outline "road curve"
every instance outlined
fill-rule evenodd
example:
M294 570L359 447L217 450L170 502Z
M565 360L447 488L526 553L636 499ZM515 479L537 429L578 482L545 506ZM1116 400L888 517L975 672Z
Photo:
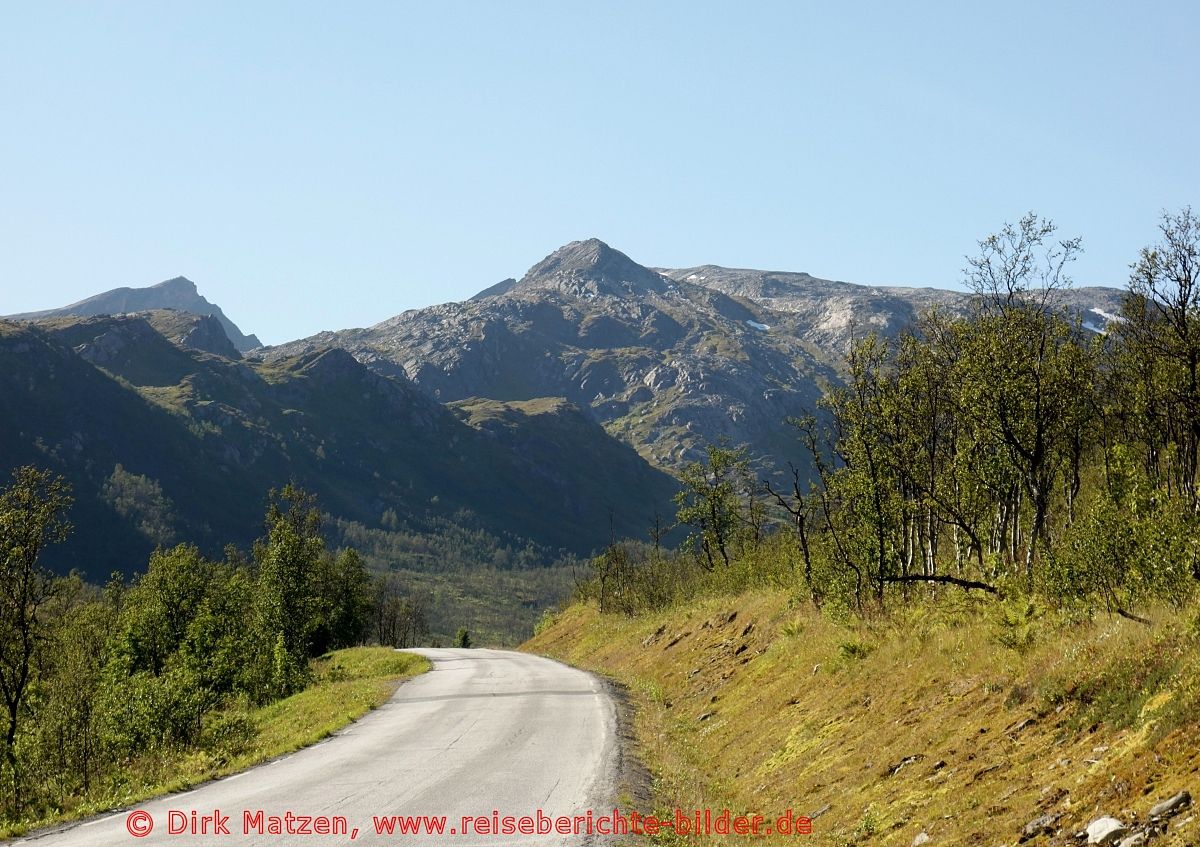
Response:
M155 826L147 836L134 838L126 827L131 809L62 829L37 833L16 841L40 847L130 847L214 845L339 845L402 844L424 847L435 845L572 845L605 841L583 834L477 835L478 821L469 835L459 832L463 816L528 816L562 816L611 814L615 800L618 760L615 707L603 684L587 673L541 657L508 651L481 649L417 649L434 662L432 670L401 685L385 705L321 743L234 776L211 782L191 791L159 798L135 808L150 815ZM374 816L446 816L446 835L376 834ZM170 818L191 824L191 813L210 814L219 808L230 834L169 833ZM271 814L283 818L288 812L300 817L291 827L304 827L303 817L312 817L313 834L269 834ZM321 816L346 818L347 834L315 834ZM253 818L249 833L242 831L246 811L264 813L262 831Z

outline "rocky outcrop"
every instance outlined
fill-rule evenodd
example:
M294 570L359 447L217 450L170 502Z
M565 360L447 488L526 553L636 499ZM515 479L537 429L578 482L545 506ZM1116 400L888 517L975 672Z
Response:
M241 353L231 340L225 329L216 317L209 315L199 315L189 312L173 310L156 310L143 314L151 326L166 338L185 348L210 353L232 359L241 359Z
M703 286L790 316L794 319L793 328L806 341L834 355L844 353L854 335L874 331L891 337L914 324L921 313L935 307L953 313L965 313L971 297L967 292L932 288L860 285L815 277L807 273L778 272L705 265L691 268L660 270L666 277ZM1081 287L1060 292L1061 305L1076 314L1085 328L1101 332L1119 311L1122 292L1113 288Z
M1122 812L1124 819L1105 814L1095 817L1088 822L1084 828L1074 833L1074 842L1113 847L1137 847L1151 843L1168 832L1173 818L1191 805L1191 794L1184 790L1152 806L1145 821L1139 821L1137 814L1130 812ZM1066 814L1048 812L1033 819L1025 825L1018 840L1020 845L1043 836L1051 836L1049 844L1062 843L1061 839L1056 839L1062 832L1061 822ZM1051 794L1051 798L1066 798L1067 792L1063 791L1058 794ZM1191 818L1181 821L1185 825L1191 823Z

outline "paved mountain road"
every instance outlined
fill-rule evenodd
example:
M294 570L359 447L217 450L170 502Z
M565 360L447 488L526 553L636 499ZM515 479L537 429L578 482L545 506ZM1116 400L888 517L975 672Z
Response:
M542 657L500 650L419 649L435 664L432 670L401 685L388 703L325 741L291 755L190 791L149 801L136 808L152 815L153 831L136 838L127 829L128 810L56 831L37 833L16 841L38 847L277 845L405 844L410 845L569 845L604 841L582 835L452 835L464 816L545 815L611 814L615 801L618 759L615 707L602 682L583 672ZM346 835L271 834L243 833L244 810L280 816L343 816L348 824ZM446 835L378 835L372 817L389 815L446 816ZM169 812L191 824L191 812L210 814L217 809L228 818L229 835L169 834Z

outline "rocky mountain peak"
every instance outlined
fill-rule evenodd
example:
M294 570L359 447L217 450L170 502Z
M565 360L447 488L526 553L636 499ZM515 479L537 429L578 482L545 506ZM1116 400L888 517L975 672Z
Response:
M195 283L186 277L178 276L154 285L142 288L123 287L110 290L60 308L8 316L15 320L30 320L47 317L113 315L169 309L201 316L212 316L218 321L231 342L238 351L244 352L262 345L255 335L246 335L226 316L219 307L200 295Z
M554 288L578 295L605 294L619 296L642 293L647 290L662 291L668 283L662 275L635 262L626 255L595 238L571 242L556 250L531 268L513 289L526 290Z
M182 295L199 296L198 288L194 282L183 276L178 276L159 283L151 287L152 289L169 294Z

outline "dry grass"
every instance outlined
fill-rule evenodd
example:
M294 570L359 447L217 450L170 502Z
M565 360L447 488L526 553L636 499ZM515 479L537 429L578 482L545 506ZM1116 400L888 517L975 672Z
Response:
M637 733L655 780L655 797L661 809L711 807L775 816L790 808L798 815L817 813L811 845L908 844L923 830L934 844L1014 845L1025 823L1045 812L1061 813L1062 843L1100 813L1144 819L1151 805L1183 788L1200 794L1200 677L1195 614L1158 610L1152 630L1120 618L1079 619L1030 607L945 598L937 604L918 604L881 622L835 621L805 606L794 608L782 593L750 593L632 619L598 614L594 607L571 606L525 646L610 675L630 686L638 706ZM1182 814L1159 845L1197 844L1200 825ZM739 843L738 838L711 838L706 843ZM1032 845L1052 843L1042 835Z

